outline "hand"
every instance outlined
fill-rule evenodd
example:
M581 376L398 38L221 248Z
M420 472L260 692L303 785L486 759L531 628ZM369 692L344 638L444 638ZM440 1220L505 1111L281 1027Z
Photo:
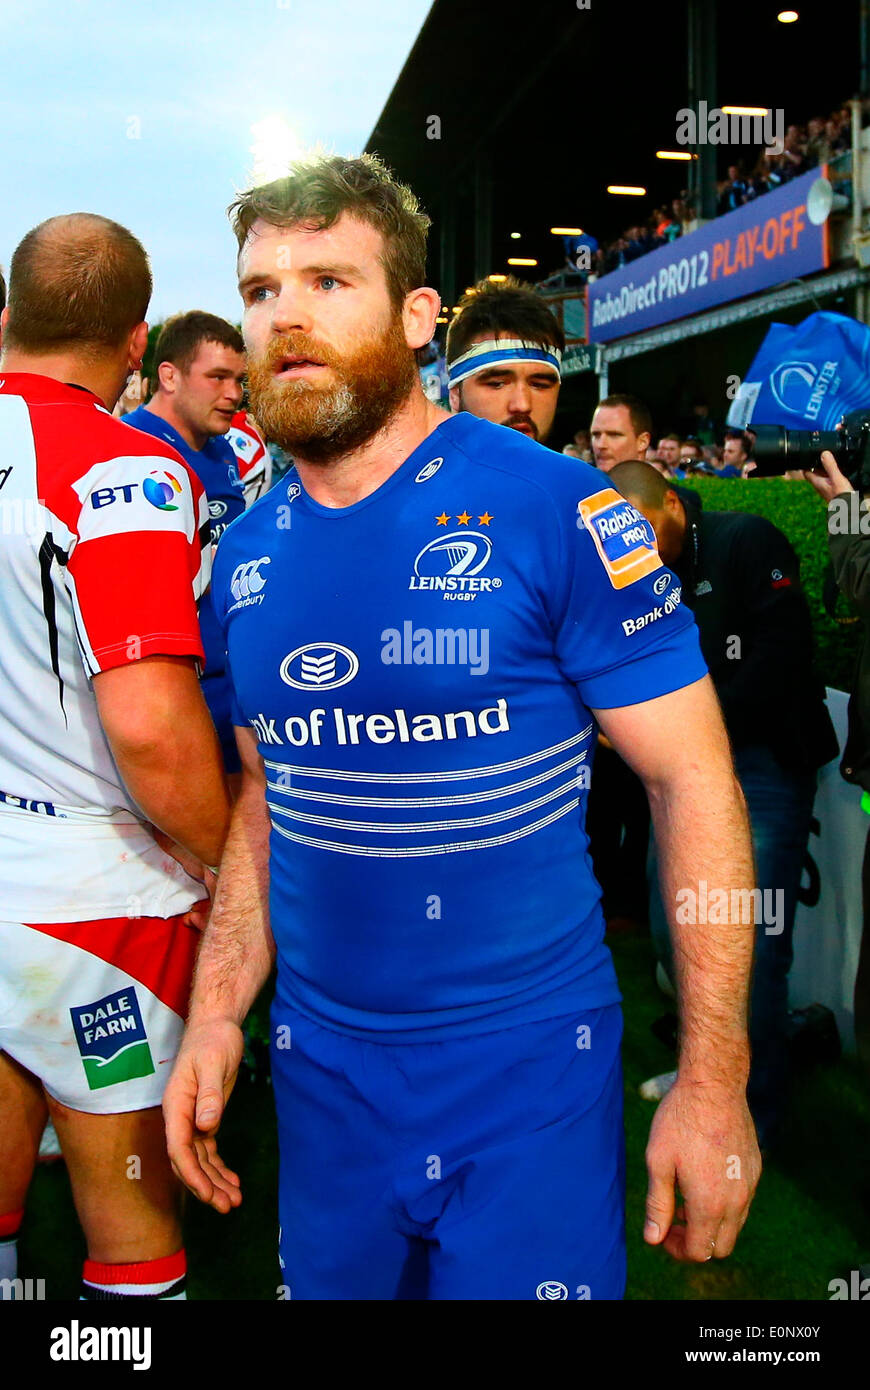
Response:
M200 931L204 931L208 921L217 886L217 876L193 854L158 828L152 825L152 833L160 848L180 865L190 877L204 884L208 896L197 902L182 918L184 923Z
M803 471L803 478L810 482L825 502L829 502L835 497L854 490L848 479L843 475L836 462L834 455L829 451L823 451L821 455L821 461L825 469L825 476L811 471Z
M235 1083L244 1048L242 1030L231 1020L221 1020L188 1028L164 1095L163 1107L168 1155L176 1175L198 1199L224 1215L242 1201L239 1176L227 1167L217 1152L216 1137L226 1103Z
M644 1238L648 1244L661 1244L675 1259L700 1262L729 1255L745 1222L761 1171L761 1160L754 1127L743 1092L681 1080L677 1081L660 1103L653 1121L646 1153L649 1180ZM685 1205L675 1214L675 1188L677 1183Z

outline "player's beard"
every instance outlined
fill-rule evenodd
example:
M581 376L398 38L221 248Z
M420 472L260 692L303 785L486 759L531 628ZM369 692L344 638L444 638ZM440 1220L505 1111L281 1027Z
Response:
M248 359L248 386L252 409L266 438L305 462L324 463L353 452L382 429L409 395L417 375L414 356L405 339L401 315L394 314L385 333L357 339L346 353L339 353L334 347L304 333L291 333L271 340L262 355ZM333 381L323 387L304 379L280 381L273 374L283 357L308 356L332 369Z

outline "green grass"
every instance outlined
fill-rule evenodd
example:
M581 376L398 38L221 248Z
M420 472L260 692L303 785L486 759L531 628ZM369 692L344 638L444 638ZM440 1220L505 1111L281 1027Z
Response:
M808 483L775 477L752 481L713 479L697 475L687 480L686 485L699 492L705 510L745 511L764 516L781 530L792 544L800 559L802 584L811 612L816 650L816 666L826 685L847 691L851 690L857 653L864 627L848 602L839 595L833 619L825 609L822 598L824 582L829 566L825 504Z
M641 1239L646 1183L644 1152L653 1106L639 1098L636 1087L646 1077L673 1067L673 1055L649 1033L649 1024L669 1006L652 983L653 957L648 937L620 935L611 940L624 997L629 1299L828 1300L828 1280L845 1274L870 1256L870 1100L856 1064L849 1059L797 1079L792 1115L780 1149L765 1169L750 1218L733 1257L701 1266L679 1265L663 1252L646 1247ZM275 1299L280 1278L277 1262L277 1153L271 1089L262 1074L255 1080L241 1079L232 1097L222 1135L221 1152L241 1176L244 1200L239 1210L223 1218L191 1200L187 1209L186 1240L190 1270L189 1296L198 1299ZM21 1277L45 1278L47 1298L76 1298L84 1248L75 1218L64 1165L40 1166L34 1179L20 1250Z

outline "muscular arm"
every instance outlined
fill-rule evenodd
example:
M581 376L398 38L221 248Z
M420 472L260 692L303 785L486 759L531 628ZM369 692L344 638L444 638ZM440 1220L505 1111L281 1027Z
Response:
M213 910L198 958L189 1013L189 1029L221 1018L241 1025L271 969L275 952L268 917L269 844L270 820L265 798L265 777L254 734L250 729L237 729L236 734L242 762L242 779L223 856Z
M124 784L131 796L152 823L205 864L214 865L219 861L229 825L229 802L218 738L200 689L193 661L187 658L154 656L100 673L92 679L100 720Z
M270 971L275 954L268 917L269 816L265 801L265 776L252 731L236 729L242 764L242 781L223 858L213 912L198 957L187 1028L163 1101L168 1153L178 1176L199 1199L225 1214L242 1201L238 1176L226 1167L217 1152L216 1136L227 1100L233 1088L243 1052L242 1022Z
M672 1254L695 1260L708 1259L713 1240L717 1257L729 1253L744 1221L760 1169L757 1146L744 1095L749 1065L747 1005L754 933L752 923L693 924L679 920L677 893L688 888L697 896L700 880L706 880L708 896L719 889L740 890L754 887L753 857L745 802L733 771L726 733L709 676L685 688L638 705L594 712L607 736L643 780L648 793L659 856L662 893L673 939L681 1017L678 1082L657 1110L647 1155L650 1172L647 1239L653 1244L662 1241ZM672 1229L675 1180L685 1199L688 1227ZM727 1162L737 1155L740 1177L735 1180Z
M752 889L755 880L748 820L743 796L734 774L728 742L712 683L706 679L650 702L617 710L604 710L596 715L615 747L644 781L649 799L659 859L662 895L672 936L681 1008L680 1072L699 1083L716 1082L739 1090L745 1086L748 1072L747 1003L753 941L752 926L692 924L679 920L677 893L684 888L699 893L699 880L707 881L708 896L717 888L736 889Z

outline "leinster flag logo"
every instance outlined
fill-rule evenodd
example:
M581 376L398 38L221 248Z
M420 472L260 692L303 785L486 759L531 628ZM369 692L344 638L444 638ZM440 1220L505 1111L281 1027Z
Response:
M155 1069L135 990L131 987L104 997L90 1004L71 1008L70 1013L89 1088L94 1090L154 1073Z

